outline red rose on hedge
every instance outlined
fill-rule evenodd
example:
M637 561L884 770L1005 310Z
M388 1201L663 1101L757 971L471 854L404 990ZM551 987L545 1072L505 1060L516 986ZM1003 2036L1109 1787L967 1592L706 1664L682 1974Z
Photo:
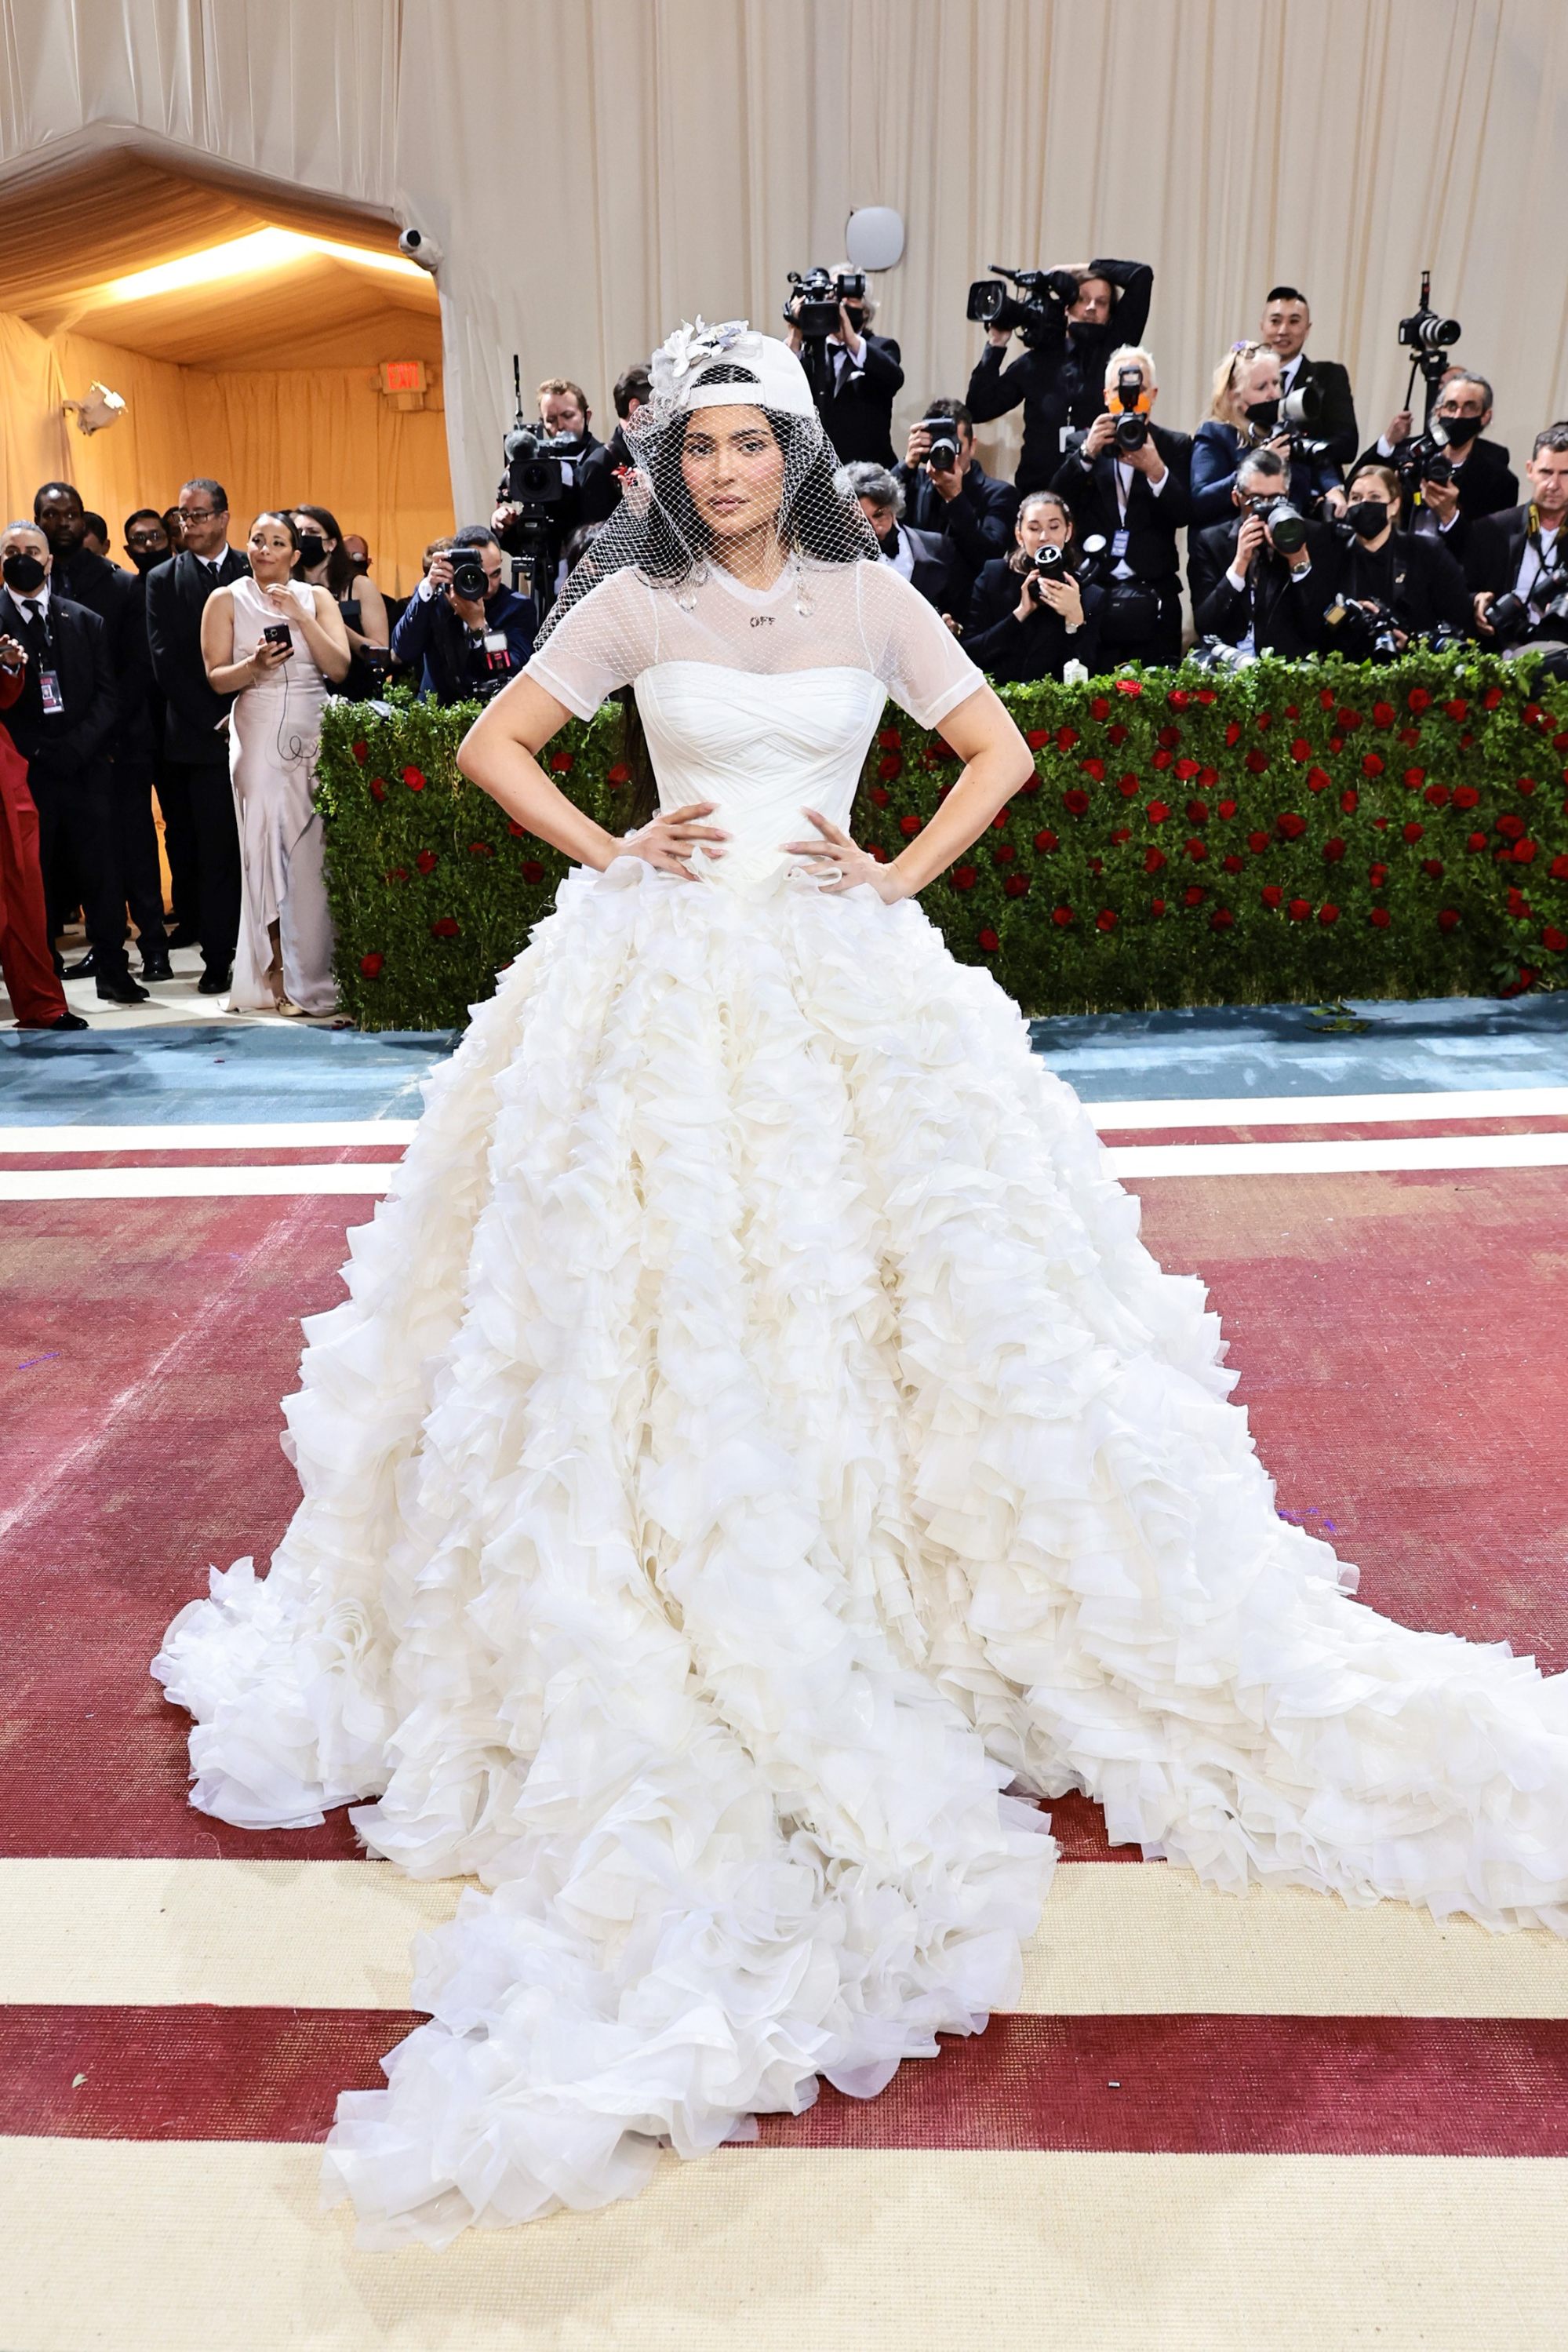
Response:
M1305 738L1298 738L1293 740L1291 746L1291 756L1298 762L1304 762L1311 759L1312 753L1311 746Z
M1283 899L1283 890L1280 886L1271 885L1264 887L1260 894L1263 905L1275 908L1280 907Z
M378 777L369 779L369 789L373 799L379 803L384 802L386 795L386 786L384 779Z
M975 887L977 879L977 869L971 864L958 864L952 868L950 878L953 886L956 889L966 891Z
M1166 902L1162 898L1155 898L1150 901L1151 912L1156 916L1163 916L1166 909Z
M1028 731L1025 740L1031 750L1038 751L1043 748L1051 740L1051 730L1038 728Z
M1210 814L1207 804L1199 799L1191 799L1186 805L1186 814L1190 822L1196 824L1206 821Z
M1164 867L1167 862L1165 853L1156 847L1151 847L1145 852L1145 871L1150 874L1155 873Z
M1406 790L1418 790L1426 779L1426 769L1416 766L1411 766L1404 771L1403 781Z
M1086 813L1090 804L1088 794L1080 789L1073 788L1064 792L1062 797L1064 805L1071 814L1081 814Z
M1113 845L1120 845L1127 842L1131 837L1130 828L1123 827L1113 830L1110 837Z
M1131 798L1135 796L1139 789L1139 779L1135 773L1129 772L1123 775L1118 782L1118 790L1124 798Z
M1189 907L1195 907L1201 903L1207 893L1203 886L1189 886L1184 893L1184 903Z
M1226 726L1224 740L1228 748L1233 748L1239 741L1242 731L1239 722L1231 719Z
M1146 807L1146 814L1150 822L1155 824L1161 824L1167 820L1171 813L1169 806L1163 802L1156 799L1149 803Z
M1309 771L1305 780L1308 789L1315 793L1320 793L1329 786L1331 779L1327 772L1318 766L1314 766Z
M1095 756L1080 762L1082 771L1096 782L1104 780L1105 767L1103 761Z
M885 755L879 760L877 769L878 777L884 781L894 778L901 773L904 763L901 753L894 752Z
M883 808L889 804L891 796L886 788L880 785L874 785L869 788L869 796L873 805Z
M1422 860L1422 871L1431 878L1439 878L1444 871L1442 860L1435 857L1428 857Z
M415 860L419 872L427 876L434 870L439 861L437 853L427 849L419 853Z
M1446 702L1443 707L1446 715L1456 723L1461 723L1468 716L1469 708L1468 703L1463 698L1454 698Z
M1348 814L1355 813L1359 805L1359 793L1354 786L1342 793L1339 804L1342 812Z
M1155 751L1151 760L1151 766L1155 771L1163 772L1170 769L1173 763L1173 754L1167 750L1162 749Z
M1430 692L1425 688L1417 686L1411 688L1406 697L1407 707L1414 713L1419 714L1430 706L1432 698Z
M1185 782L1190 780L1200 773L1200 763L1190 756L1186 755L1176 762L1174 772L1176 777Z
M406 787L412 791L420 792L425 789L427 780L423 772L415 766L405 766L402 772L402 780Z
M1325 843L1323 848L1323 856L1326 862L1334 863L1343 858L1346 853L1346 845L1343 838L1335 836Z
M990 821L991 829L1003 830L1010 818L1010 803L1007 803L996 813Z
M1210 918L1210 927L1217 930L1231 928L1235 919L1231 910L1226 908L1218 908L1212 912Z
M1049 829L1044 829L1034 835L1034 845L1037 851L1047 854L1059 846L1059 836Z
M1435 782L1427 785L1423 796L1429 805L1438 808L1445 806L1450 798L1448 788L1441 783Z
M362 956L360 961L360 972L368 979L377 979L384 969L385 957L381 951L372 951Z
M1168 692L1166 699L1169 706L1179 710L1188 708L1192 698L1188 689L1176 688Z
M368 742L363 739L354 740L351 748L353 756L358 762L362 765L368 761L369 753Z
M622 788L631 781L631 770L628 764L622 761L614 763L606 772L606 782L612 787Z
M1261 854L1268 849L1270 844L1270 837L1266 832L1255 831L1248 835L1248 847L1256 854Z
M1287 911L1292 920L1302 920L1307 919L1312 912L1311 901L1299 898L1290 900Z
M1061 751L1065 752L1080 740L1078 731L1069 724L1064 724L1057 730L1056 739L1057 746Z
M995 953L999 950L1000 942L998 934L991 927L984 927L977 935L977 942L983 952Z
M1375 704L1373 713L1374 724L1382 729L1390 728L1394 725L1396 714L1392 705L1383 701L1379 701Z
M1028 893L1030 887L1030 877L1024 873L1013 873L1007 876L1004 886L1005 894L1010 898L1020 898Z
M1228 855L1223 860L1223 868L1227 873L1237 874L1244 870L1244 861L1239 856Z
M1319 700L1321 708L1326 711L1333 709L1336 698L1332 688L1324 688L1319 691Z
M1549 870L1552 879L1568 879L1568 854L1560 854L1552 858Z
M1473 850L1481 850L1488 846L1488 835L1478 831L1472 831L1468 837L1468 845Z
M451 940L459 936L459 926L455 917L445 916L434 919L429 927L432 936L441 940Z
M1528 776L1522 776L1517 780L1516 788L1521 794L1528 796L1533 793L1536 789L1535 780Z
M1482 707L1489 711L1493 710L1500 707L1503 698L1502 689L1499 687L1494 686L1487 689L1482 698Z
M1370 909L1369 920L1373 926L1381 929L1389 927L1392 918L1386 907L1379 906Z
M469 845L469 854L474 856L483 858L494 857L495 852L493 846L487 843L481 841L474 841Z
M1568 935L1555 926L1548 925L1543 928L1542 936L1543 946L1554 952L1561 952L1568 948Z
M1216 691L1213 688L1205 686L1197 689L1194 697L1200 706L1211 706L1217 698Z
M1380 754L1371 751L1364 755L1361 763L1363 772L1371 778L1384 772L1385 763Z
M880 749L895 751L901 748L902 739L896 728L888 728L879 731L876 740Z
M998 845L994 852L994 864L998 867L1004 867L1013 862L1017 856L1016 846L1010 843L1005 843Z
M550 755L549 767L552 773L563 774L570 772L574 764L574 754L566 751L558 751Z
M1353 731L1360 727L1363 722L1361 714L1354 709L1342 707L1337 713L1335 724L1342 732Z
M1518 842L1514 845L1511 855L1514 862L1527 864L1532 862L1537 853L1538 845L1533 840L1526 839Z
M1325 927L1331 926L1340 919L1341 909L1332 903L1325 903L1320 909L1318 919L1320 924Z
M1526 831L1525 821L1510 812L1496 820L1495 830L1507 840L1515 841L1521 837Z
M546 869L542 862L531 857L522 860L520 870L524 880L530 884L538 884L545 878Z
M1412 820L1405 824L1402 829L1403 837L1406 843L1413 843L1423 837L1425 829L1423 824L1418 821Z
M1195 862L1200 862L1207 858L1208 853L1207 845L1200 838L1194 837L1187 840L1184 845L1186 855Z
M913 837L922 829L922 820L917 814L908 813L899 820L899 830L907 837Z
M399 866L391 869L390 879L394 882L401 883L405 882L409 877L409 870L406 866Z
M1103 722L1110 715L1112 705L1108 698L1103 696L1095 696L1090 705L1091 715L1095 720Z
M507 831L513 838L522 838L527 829L517 820L508 820Z
M1223 819L1233 817L1237 813L1238 803L1232 799L1222 799L1218 805L1218 814Z
M1437 919L1439 929L1446 932L1451 931L1458 924L1460 918L1457 909L1447 908L1440 910Z
M1118 919L1114 909L1103 908L1097 913L1095 919L1096 929L1103 932L1108 932L1115 928Z
M1368 872L1370 887L1375 889L1382 888L1386 884L1388 869L1385 864L1374 863L1369 867Z
M1058 906L1052 911L1052 921L1056 926L1064 928L1071 924L1074 919L1072 908L1065 906Z
M1118 678L1115 682L1116 689L1123 694L1135 698L1140 697L1144 691L1141 680L1125 678Z
M1129 730L1125 725L1117 721L1107 730L1107 741L1114 747L1120 747L1127 739Z
M1276 819L1276 828L1282 839L1292 840L1300 838L1306 831L1306 821L1298 813L1287 811L1280 813Z

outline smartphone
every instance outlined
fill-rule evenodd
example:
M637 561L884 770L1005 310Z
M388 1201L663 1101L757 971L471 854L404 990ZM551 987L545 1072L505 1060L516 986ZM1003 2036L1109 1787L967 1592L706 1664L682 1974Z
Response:
M285 621L264 625L261 635L264 642L285 646L291 656L292 650L292 633L289 625Z

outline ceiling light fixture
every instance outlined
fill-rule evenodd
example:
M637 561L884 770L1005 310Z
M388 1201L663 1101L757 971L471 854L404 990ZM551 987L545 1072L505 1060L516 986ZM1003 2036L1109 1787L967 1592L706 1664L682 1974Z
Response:
M185 289L227 278L257 274L323 256L427 284L427 273L401 257L277 227L267 227L199 252L109 281L103 291L110 300L126 302Z

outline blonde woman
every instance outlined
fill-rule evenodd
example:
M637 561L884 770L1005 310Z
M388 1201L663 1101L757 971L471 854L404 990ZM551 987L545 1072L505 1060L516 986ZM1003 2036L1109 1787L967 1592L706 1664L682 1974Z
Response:
M203 613L201 650L214 690L236 696L231 720L231 768L242 856L241 920L229 1001L230 1009L319 1015L336 1009L331 971L332 934L323 877L322 824L312 798L321 713L329 687L344 679L351 659L343 621L329 589L298 582L299 533L290 512L264 511L253 523L246 550L252 573L214 592Z
M1232 495L1239 459L1248 450L1265 445L1275 447L1287 463L1291 499L1306 512L1328 498L1332 510L1343 501L1338 470L1323 453L1292 455L1290 435L1278 425L1281 394L1281 363L1276 352L1255 341L1238 341L1215 373L1209 413L1194 439L1191 466L1192 519L1195 529L1228 520L1233 513Z

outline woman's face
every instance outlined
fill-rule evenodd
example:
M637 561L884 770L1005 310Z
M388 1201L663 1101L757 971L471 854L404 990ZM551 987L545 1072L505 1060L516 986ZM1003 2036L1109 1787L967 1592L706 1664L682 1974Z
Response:
M716 545L756 534L776 526L783 489L784 453L764 413L754 406L722 406L694 412L687 420L681 457L682 476L697 514Z
M1065 545L1071 535L1071 523L1065 512L1053 502L1028 505L1020 514L1014 529L1018 544L1026 553L1032 555L1041 544Z
M1259 355L1249 363L1238 388L1239 404L1245 410L1256 404L1281 397L1281 370L1278 355L1271 352Z
M284 525L273 517L260 517L253 525L247 542L247 553L254 576L259 580L282 580L288 578L298 562L298 553Z
M311 533L321 540L324 551L324 559L329 558L339 542L328 534L323 525L315 517L297 510L293 516L297 531L303 537Z

